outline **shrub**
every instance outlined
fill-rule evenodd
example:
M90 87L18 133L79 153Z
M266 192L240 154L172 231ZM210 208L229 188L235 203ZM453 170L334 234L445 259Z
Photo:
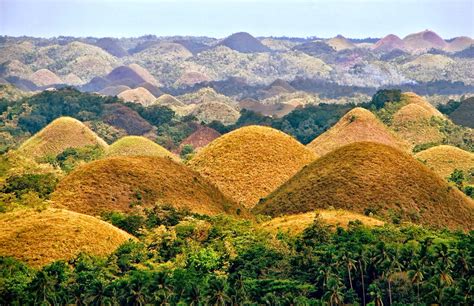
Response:
M8 177L4 186L2 189L2 192L7 193L13 193L19 198L23 195L31 191L36 192L40 198L45 199L49 199L50 195L54 190L58 182L58 180L54 174L48 173L46 174L32 174L16 175Z

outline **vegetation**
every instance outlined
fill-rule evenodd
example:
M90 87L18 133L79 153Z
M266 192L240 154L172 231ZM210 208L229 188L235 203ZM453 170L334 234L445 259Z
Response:
M323 156L304 168L279 188L258 204L254 209L254 213L274 215L310 212L316 209L327 209L331 207L374 216L397 223L405 221L440 227L471 229L474 219L473 202L457 190L449 186L447 182L408 154L386 145L366 142L360 142L345 146Z
M361 305L430 304L470 304L474 303L470 272L472 268L472 233L428 230L417 226L390 226L367 228L358 222L350 223L347 229L329 227L318 218L296 237L281 233L274 235L248 221L243 221L218 215L205 221L187 217L175 225L158 225L139 241L126 243L108 257L95 257L82 254L68 261L57 261L38 269L34 269L21 262L6 257L0 258L0 304L73 304L114 305L176 304L198 305L259 304L284 305L328 305L357 304Z
M177 162L165 157L129 156L120 156L94 161L78 168L61 180L51 198L56 204L77 212L96 215L111 211L130 212L140 213L143 209L152 207L156 204L168 204L181 209L187 209L196 213L212 215L222 213L236 214L243 211L239 210L240 206L230 200L198 173Z
M287 180L304 166L315 159L316 155L290 136L271 128L259 126L248 126L233 131L220 137L198 152L189 162L189 166L207 178L225 194L237 202L247 207L253 207L260 199L264 197Z
M127 136L118 140L108 147L107 152L106 151L107 156L151 156L166 157L177 160L176 156L164 148L150 140L144 137L140 136Z

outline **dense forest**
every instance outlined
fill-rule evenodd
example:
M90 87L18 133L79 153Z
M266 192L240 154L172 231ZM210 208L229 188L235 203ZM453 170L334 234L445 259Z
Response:
M197 305L340 305L344 304L377 305L437 304L473 304L474 278L472 274L474 235L469 233L430 229L412 225L387 225L383 227L369 228L357 222L351 223L347 229L330 227L316 217L313 223L296 237L283 232L270 233L257 222L240 220L225 216L210 217L194 215L165 206L152 208L146 216L128 216L115 213L105 217L113 223L140 237L140 241L129 241L107 258L91 257L83 253L69 262L57 261L38 270L10 258L0 258L0 305L46 305L74 304L81 305Z

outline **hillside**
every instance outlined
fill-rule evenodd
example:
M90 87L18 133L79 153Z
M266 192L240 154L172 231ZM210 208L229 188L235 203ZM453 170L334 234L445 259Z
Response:
M113 103L104 105L104 112L102 118L104 122L117 128L126 131L127 134L132 135L143 135L153 129L153 126L147 121L143 118L134 110L120 103Z
M225 125L229 125L235 123L239 119L240 115L236 108L231 105L230 104L218 101L210 101L198 104L193 108L189 114L195 116L199 122L209 123L216 120L221 122Z
M127 157L123 156L109 158L89 163L77 168L60 182L52 196L55 205L83 213L95 215L110 211L134 212L158 204L164 205L168 204L180 209L188 209L192 212L203 214L213 215L225 212L236 215L238 206L229 200L215 187L197 173L181 164L175 162L168 158L154 157Z
M138 88L126 90L121 92L117 97L121 98L122 99L127 102L130 102L142 104L144 106L148 106L152 104L156 99L157 98L146 89L142 87L138 87Z
M345 145L356 142L368 141L385 144L403 150L409 150L409 145L400 139L393 133L369 111L358 106L347 113L332 127L327 131L319 136L306 146L311 150L321 156L326 154Z
M450 119L456 124L472 128L474 128L474 97L462 101L458 108L452 112L449 116Z
M442 177L447 178L455 169L462 170L467 174L474 171L474 154L452 146L446 145L439 145L420 152L415 155L415 157L423 162L431 169Z
M392 124L391 126L400 137L414 146L429 143L440 143L444 138L444 134L441 132L440 127L431 119L434 118L445 119L445 117L434 107L421 97L413 93L403 93L401 101L406 105L400 108L393 116Z
M429 30L427 30L420 32L411 34L405 37L403 40L407 49L412 52L421 52L426 51L433 48L436 49L441 49L446 48L447 44L439 35L434 32Z
M204 126L200 126L198 129L182 141L179 146L177 151L181 153L181 151L185 145L190 145L193 147L194 151L198 151L210 143L217 138L221 136L221 134L215 130L211 128Z
M176 156L161 146L150 140L144 137L140 136L127 136L121 138L108 147L106 154L108 156L147 156L166 157L177 160L179 159Z
M92 131L80 121L70 117L61 117L48 124L47 126L27 140L20 146L19 151L26 156L34 158L44 157L48 155L56 155L71 147L74 148L83 147L89 145L98 145L99 147L106 148L107 144Z
M272 50L264 45L257 39L248 33L244 32L238 32L240 33L235 33L229 36L222 41L219 45L225 46L233 50L243 53L268 52Z
M29 80L33 82L36 86L41 87L49 86L57 84L62 84L63 82L60 77L59 77L54 73L47 69L40 69L35 72L29 76Z
M198 152L189 163L190 167L194 169L206 177L228 196L247 207L253 207L257 202L283 183L304 166L316 158L315 154L308 150L301 144L291 137L281 132L267 127L257 126L248 126L233 131L220 137Z
M5 256L10 256L27 263L33 267L38 268L57 260L68 260L72 259L82 252L97 256L104 256L110 254L123 243L130 239L134 239L131 235L105 222L89 216L65 210L55 209L48 209L40 212L32 209L23 209L0 214L0 255Z
M355 48L355 45L349 41L343 36L341 35L339 35L326 41L327 44L331 47L337 51L345 50L347 49L351 49Z
M142 67L137 64L131 64L127 66L120 66L114 69L105 77L111 84L116 85L125 85L133 88L138 86L143 83L149 83L159 87L158 81L151 75L149 71Z
M376 44L372 48L377 51L389 52L397 49L402 50L406 49L405 48L404 42L397 36L393 34L389 34L375 43Z
M474 44L474 40L472 38L464 36L462 36L456 38L448 44L445 48L446 51L451 52L458 52L464 50L468 48Z
M255 207L253 212L275 216L282 214L304 213L317 209L326 209L331 207L348 210L358 213L373 213L374 215L394 220L399 219L427 225L444 226L455 228L473 229L474 221L474 202L455 189L451 187L440 177L408 154L386 145L366 142L349 144L318 159L299 172Z
M360 214L344 210L325 210L319 209L315 212L312 212L281 216L282 217L276 217L268 221L261 224L262 228L271 232L276 233L281 232L285 233L287 232L293 235L299 234L313 223L317 215L319 220L326 224L338 227L348 228L347 227L350 221L359 221L363 224L370 227L377 226L383 226L384 222L380 220Z

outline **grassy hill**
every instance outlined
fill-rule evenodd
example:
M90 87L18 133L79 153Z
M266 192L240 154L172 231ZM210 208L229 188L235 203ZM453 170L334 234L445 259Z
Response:
M244 32L238 32L240 33L235 33L229 36L223 40L220 44L236 51L243 53L265 52L269 52L271 50L264 45L257 39L248 33Z
M48 209L40 212L32 209L22 209L11 212L0 214L0 255L5 256L11 256L19 260L26 262L30 265L37 268L57 260L70 260L82 252L97 256L102 256L110 254L119 246L133 237L127 233L105 222L89 216L65 210L55 209Z
M400 139L392 132L369 111L358 107L353 109L346 114L330 129L309 143L307 147L317 154L321 156L345 145L356 142L365 141L375 142L384 144L404 150L409 150L409 145Z
M457 124L468 127L473 128L474 128L474 97L471 97L461 102L461 103L457 109L452 112L449 116L452 121Z
M204 147L220 136L222 135L215 130L211 128L203 126L199 126L197 130L190 135L181 142L178 148L179 153L185 145L191 145L195 151L196 151Z
M161 146L150 140L144 137L140 136L127 136L121 138L108 147L106 154L108 156L148 156L167 157L178 160L177 156L176 156Z
M418 159L422 161L435 172L444 178L448 177L455 169L462 170L466 173L469 173L474 170L474 154L452 146L446 145L439 145L420 152L415 155Z
M227 195L247 207L252 207L258 202L260 198L264 197L283 183L304 166L316 158L315 154L291 137L281 132L268 127L256 126L248 126L233 131L220 137L198 152L189 163L190 167L194 169L209 179Z
M132 102L142 104L143 106L147 106L152 104L156 99L148 90L142 87L137 87L137 88L126 90L121 92L121 93L117 96L127 102Z
M345 146L322 157L304 168L255 207L253 212L275 216L282 214L302 213L322 208L326 209L331 207L348 210L358 213L369 213L396 221L405 220L428 225L445 226L452 228L472 229L474 222L474 202L455 189L451 187L441 178L424 165L406 153L385 145L367 142L361 142Z
M329 225L347 228L350 221L358 221L367 226L380 226L385 225L383 221L360 214L344 210L327 210L319 209L316 212L312 212L289 215L274 218L269 221L262 223L261 227L271 232L287 232L293 235L299 234L313 223L316 217L318 217L320 221Z
M138 212L144 207L150 207L157 203L162 205L169 204L181 209L188 209L193 212L212 215L226 212L232 214L236 214L237 206L231 201L224 197L220 191L197 173L181 164L175 162L168 158L154 157L127 157L123 156L109 158L92 162L78 168L62 180L53 194L52 199L56 205L80 212L95 215L109 211Z
M26 156L34 158L43 157L49 155L56 155L71 147L76 148L83 147L89 145L97 145L103 148L107 148L107 144L86 126L82 122L70 117L60 117L49 124L44 128L26 141L20 146L19 151Z

